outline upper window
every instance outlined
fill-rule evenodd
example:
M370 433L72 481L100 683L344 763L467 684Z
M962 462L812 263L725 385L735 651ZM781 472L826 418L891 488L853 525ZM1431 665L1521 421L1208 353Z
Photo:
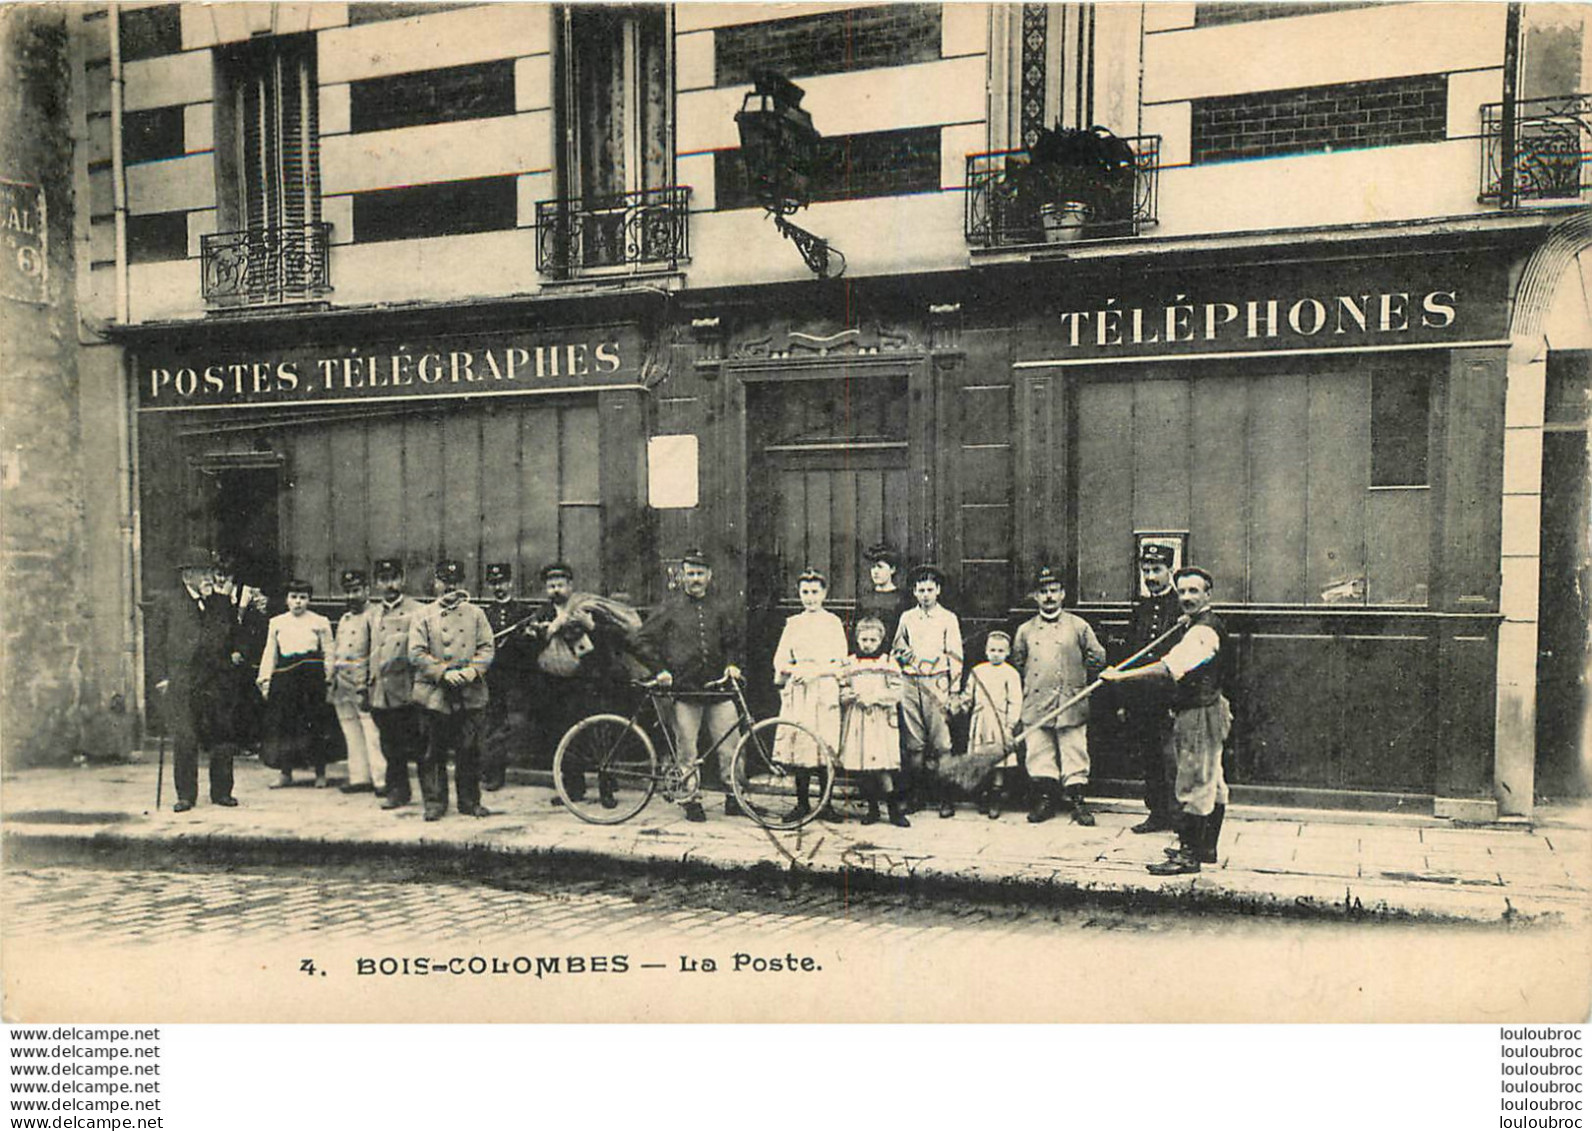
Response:
M811 183L813 201L836 201L937 191L940 187L941 157L939 127L924 127L822 138L819 147L819 157ZM720 210L754 207L759 204L748 183L740 149L715 151L716 208Z
M564 146L558 172L563 197L594 203L673 184L673 143L670 126L671 90L668 12L664 7L590 4L562 8L559 59L559 115Z
M1199 27L1307 15L1356 8L1382 6L1376 0L1273 0L1240 0L1236 2L1199 3L1195 5L1195 26Z
M223 229L272 229L316 223L320 217L315 36L274 38L246 43L217 55L218 84L223 92L216 105L220 223Z
M722 27L714 32L716 86L750 83L760 70L773 70L792 78L922 62L940 58L942 28L940 4L895 3L877 6Z
M122 120L124 162L129 165L180 156L185 152L184 106L172 106L125 113Z
M351 132L358 133L420 125L510 115L515 112L514 60L508 59L358 81L350 85Z

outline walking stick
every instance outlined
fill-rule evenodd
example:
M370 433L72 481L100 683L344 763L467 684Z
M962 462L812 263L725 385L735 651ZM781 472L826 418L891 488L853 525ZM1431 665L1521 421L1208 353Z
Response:
M163 724L158 741L157 782L157 789L155 803L155 808L157 812L161 809L162 797L165 747L166 739L165 728ZM162 692L162 697L166 693Z
M1089 696L1106 682L1097 676L1096 680L1031 723L1024 724L1024 731L1040 728ZM1167 631L1118 664L1111 666L1113 670L1123 671L1177 632L1187 627L1189 620L1187 616L1183 616Z

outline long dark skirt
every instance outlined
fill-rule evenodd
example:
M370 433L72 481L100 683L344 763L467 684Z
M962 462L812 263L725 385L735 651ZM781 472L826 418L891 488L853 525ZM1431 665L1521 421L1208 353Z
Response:
M323 658L319 653L281 657L271 680L269 696L265 703L266 729L261 761L270 768L286 771L298 768L311 768L323 773L326 763L342 758L334 711L326 701L327 691Z

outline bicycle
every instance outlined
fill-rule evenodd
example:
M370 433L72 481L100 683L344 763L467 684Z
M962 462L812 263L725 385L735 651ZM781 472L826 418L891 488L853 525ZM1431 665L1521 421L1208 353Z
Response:
M577 722L561 739L553 760L553 783L565 807L587 823L617 825L636 816L660 789L668 802L696 793L703 763L734 735L740 736L731 764L731 792L745 813L765 829L788 831L804 826L828 805L835 778L835 753L805 725L778 716L755 722L738 681L727 677L705 685L703 692L675 691L648 680L631 682L644 696L628 717L617 714L596 714ZM707 751L681 764L671 721L662 706L678 700L718 700L728 690L737 711L737 725L714 741ZM829 773L820 775L819 796L810 812L798 813L789 806L794 798L790 782L799 767L790 761L789 751L805 742L812 743ZM669 757L660 768L657 749L643 722L648 706ZM586 785L594 776L597 786L595 801L584 787L577 795L570 790L572 779Z

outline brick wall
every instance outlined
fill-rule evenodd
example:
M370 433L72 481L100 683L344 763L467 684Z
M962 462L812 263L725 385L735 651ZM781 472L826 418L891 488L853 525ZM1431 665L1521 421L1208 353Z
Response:
M1430 75L1293 89L1197 100L1193 104L1193 162L1198 163L1335 149L1362 148L1442 140L1446 137L1447 109L1447 75Z
M847 200L935 191L940 187L940 128L926 127L824 138L820 144L818 171L812 183L814 201ZM758 204L749 191L740 149L715 151L715 193L718 210L754 207Z
M1358 8L1381 6L1377 0L1299 0L1239 0L1235 2L1200 3L1195 6L1195 26L1199 27L1282 18Z
M771 69L791 78L921 62L940 58L941 14L938 4L888 4L872 8L834 11L821 14L725 27L715 31L716 86L749 83L757 70Z

